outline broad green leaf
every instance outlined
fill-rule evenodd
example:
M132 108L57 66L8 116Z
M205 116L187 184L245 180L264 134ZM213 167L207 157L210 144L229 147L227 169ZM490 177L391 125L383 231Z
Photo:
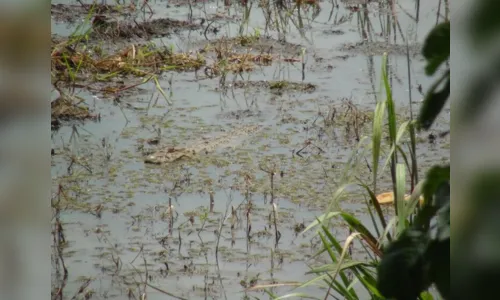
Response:
M446 21L442 23L435 26L427 36L424 44L422 52L427 61L427 64L425 70L427 75L430 76L434 74L441 64L445 62L449 58L450 54L450 21Z
M462 126L474 123L479 115L494 101L496 100L494 94L496 90L498 82L500 79L500 55L496 55L491 59L491 63L485 69L478 73L471 75L471 79L463 99L460 99L460 105L457 106L457 112L454 112L454 116Z
M450 91L450 70L449 70L436 82L435 82L427 93L421 108L418 119L418 127L421 129L428 130L432 125L439 114L442 110L446 103L449 97ZM446 80L444 87L440 90L436 91L440 84L445 81Z
M438 189L435 194L436 206L439 207L438 211L436 212L437 218L437 240L445 240L450 238L450 187L450 183L443 183Z
M426 291L425 291L420 294L420 299L423 300L434 300L434 298L431 293L430 293Z
M427 258L430 263L430 268L431 280L435 283L438 290L441 295L446 299L450 299L450 270L451 266L450 261L450 238L440 241L436 240L432 241L429 247L427 254Z
M408 229L395 241L388 246L378 267L378 279L377 288L386 298L405 299L416 299L421 292L429 287L431 283L428 272L427 265L424 258L429 236L419 231Z
M482 0L480 1L474 1L475 3L473 12L472 17L472 22L470 28L470 36L475 46L480 49L485 42L489 41L493 34L495 36L500 28L500 20L498 17L498 11L500 11L500 2L496 0Z
M444 166L434 166L428 171L423 189L424 196L426 203L431 200L438 189L443 183L448 183L450 180L450 168L449 164Z

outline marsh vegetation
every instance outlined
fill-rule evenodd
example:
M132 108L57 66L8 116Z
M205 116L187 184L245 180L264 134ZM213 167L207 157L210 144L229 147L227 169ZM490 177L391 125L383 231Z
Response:
M251 299L263 299L295 292L300 285L300 297L360 299L381 299L372 282L356 281L356 272L331 269L332 258L371 265L381 253L377 243L386 236L398 207L372 202L377 193L392 191L395 183L409 194L432 165L449 162L449 137L442 133L449 129L449 109L437 118L431 133L415 133L412 128L425 92L433 82L424 72L426 63L420 51L427 33L439 22L448 17L447 1L324 1L316 0L234 1L202 0L148 1L109 1L102 3L78 1L52 1L52 29L51 76L54 89L52 103L52 299ZM166 155L192 149L197 144L196 151L161 164L145 164L145 158L159 151ZM312 230L310 225L326 212L333 212L320 235ZM343 282L333 287L327 278L338 272ZM249 128L260 127L246 134L230 134L241 128ZM387 94L391 97L389 116L381 114L387 111ZM323 251L326 242L332 243L331 251ZM401 157L393 166L394 152ZM418 195L408 200L416 206ZM375 278L373 269L367 278Z

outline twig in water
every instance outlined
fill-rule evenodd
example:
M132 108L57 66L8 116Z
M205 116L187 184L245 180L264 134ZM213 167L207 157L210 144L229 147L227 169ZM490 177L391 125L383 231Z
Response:
M219 228L218 229L216 247L215 252L216 262L218 266L218 252L219 248L220 238L222 234L222 229L224 222L226 219L228 215L229 208L232 201L232 196L230 195L228 203L227 203L225 212L223 216L220 220Z
M209 193L210 197L210 201L209 212L212 213L213 213L214 205L215 204L214 197L214 193L211 189Z

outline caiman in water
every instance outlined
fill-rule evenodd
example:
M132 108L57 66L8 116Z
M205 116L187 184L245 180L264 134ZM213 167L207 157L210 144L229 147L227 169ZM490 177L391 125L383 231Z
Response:
M262 129L262 126L256 125L243 125L245 126L238 127L230 131L213 138L207 139L190 144L188 146L179 148L175 147L169 147L167 146L163 147L154 153L145 157L145 163L154 164L164 164L173 162L183 158L193 158L200 153L206 153L215 151L216 149L230 146L234 146L234 141L256 132Z

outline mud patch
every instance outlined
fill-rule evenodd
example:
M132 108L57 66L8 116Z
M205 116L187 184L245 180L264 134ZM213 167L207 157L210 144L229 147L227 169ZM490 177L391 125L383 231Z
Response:
M168 36L173 33L178 33L183 30L193 30L201 28L200 24L167 18L154 19L154 20L138 23L134 21L120 20L116 20L103 15L95 16L92 22L92 31L88 36L90 41L113 40L130 40L136 38L146 40Z
M237 120L245 118L259 117L262 115L262 111L258 110L257 111L249 109L245 109L243 110L239 110L226 112L220 113L216 116L219 118L226 119L235 119Z
M242 36L231 38L223 38L209 43L208 48L228 48L235 52L243 52L247 53L250 49L254 52L272 54L279 54L287 56L296 56L300 55L303 47L297 44L289 43L285 41L280 41L270 37L265 37L254 35L255 36Z
M407 51L406 45L402 45L388 44L384 42L373 42L361 41L363 42L345 44L339 48L339 50L360 53L366 55L377 55L381 56L386 52L393 55L406 55ZM409 47L409 55L413 57L417 56L421 54L422 44L410 44Z
M232 84L234 88L248 88L267 89L275 93L279 93L291 91L298 91L310 93L314 92L316 90L317 86L313 84L309 83L296 82L280 81L267 81L261 80L263 81L236 81Z

